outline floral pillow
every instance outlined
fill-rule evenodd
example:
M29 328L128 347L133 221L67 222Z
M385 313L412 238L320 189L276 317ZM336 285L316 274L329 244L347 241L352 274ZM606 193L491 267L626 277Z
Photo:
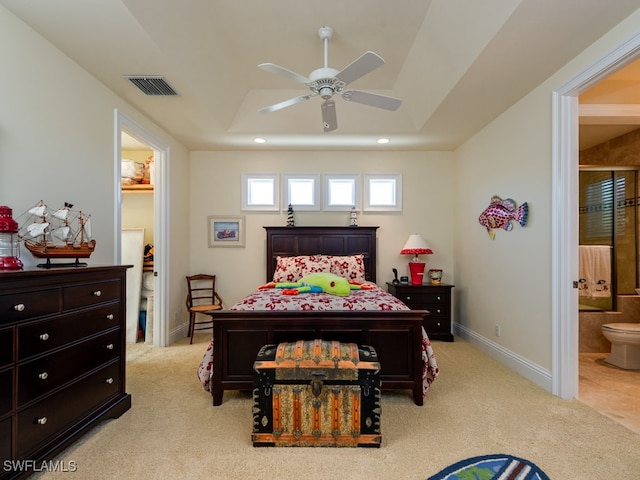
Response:
M364 257L361 253L357 255L345 256L335 256L329 255L324 257L330 265L330 272L332 273L346 278L350 281L365 282L365 276Z
M325 256L321 255L308 255L310 256L277 257L277 263L273 278L273 282L296 282L301 278L312 273L325 272L330 272L330 266Z

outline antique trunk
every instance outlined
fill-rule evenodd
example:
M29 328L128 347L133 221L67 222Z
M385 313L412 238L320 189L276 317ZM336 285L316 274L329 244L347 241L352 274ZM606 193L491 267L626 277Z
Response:
M255 373L252 441L254 446L348 446L379 447L381 442L380 423L380 366L374 347L334 341L310 340L267 345L261 348L254 364Z

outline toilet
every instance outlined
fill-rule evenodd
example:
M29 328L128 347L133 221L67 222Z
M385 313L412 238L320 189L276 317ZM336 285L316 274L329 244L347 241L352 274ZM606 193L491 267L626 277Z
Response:
M602 325L602 333L611 343L611 353L609 357L605 359L606 362L624 369L640 369L640 323L612 323Z

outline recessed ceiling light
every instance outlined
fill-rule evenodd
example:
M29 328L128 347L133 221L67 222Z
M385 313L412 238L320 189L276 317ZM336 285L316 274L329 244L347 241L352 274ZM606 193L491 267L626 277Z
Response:
M378 144L384 144L389 143L390 140L387 138L379 138L377 141Z
M266 139L258 137L257 137L252 140L256 143L259 144L261 144L266 143Z

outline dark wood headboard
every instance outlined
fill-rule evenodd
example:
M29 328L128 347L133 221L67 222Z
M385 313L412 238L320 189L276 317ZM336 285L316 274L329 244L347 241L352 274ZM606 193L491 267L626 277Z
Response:
M376 282L376 236L377 226L353 227L272 227L266 226L267 260L266 277L268 282L272 281L277 262L277 256L289 256L323 254L330 255L351 255L360 254L364 255L365 275L366 280Z

